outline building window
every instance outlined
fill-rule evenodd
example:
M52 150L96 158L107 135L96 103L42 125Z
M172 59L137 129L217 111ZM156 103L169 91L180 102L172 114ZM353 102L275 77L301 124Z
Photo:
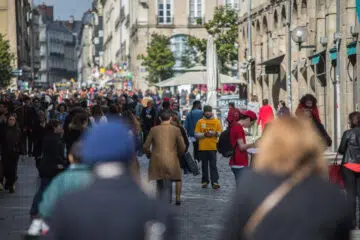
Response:
M194 52L188 45L188 37L185 35L174 35L170 40L171 46L171 50L173 53L176 60L174 67L174 69L183 68L188 68L192 66L194 62Z
M190 0L190 23L193 24L197 24L201 23L202 17L203 0Z
M171 24L172 22L172 6L171 1L173 0L158 0L158 24Z
M239 5L239 0L225 0L225 5L232 8L233 9L238 9Z

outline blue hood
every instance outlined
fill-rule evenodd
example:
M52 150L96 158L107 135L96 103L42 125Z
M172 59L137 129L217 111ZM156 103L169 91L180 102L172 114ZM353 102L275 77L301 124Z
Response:
M190 137L194 137L194 131L197 123L203 116L203 111L198 109L196 109L187 114L186 120L185 123L185 128L187 132Z

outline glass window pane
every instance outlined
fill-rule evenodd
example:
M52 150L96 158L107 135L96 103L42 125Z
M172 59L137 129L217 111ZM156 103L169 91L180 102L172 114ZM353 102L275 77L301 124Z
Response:
M167 17L167 23L171 23L171 17Z

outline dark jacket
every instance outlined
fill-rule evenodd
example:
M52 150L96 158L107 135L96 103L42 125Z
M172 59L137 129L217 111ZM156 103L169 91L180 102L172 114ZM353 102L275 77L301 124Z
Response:
M166 230L164 240L176 240L172 217L167 204L148 198L140 189L130 176L124 175L116 179L96 179L94 184L88 188L65 196L60 199L54 209L55 209L50 226L49 239L59 240L74 239L80 239L95 240L99 239L114 240L122 239L127 240L141 240L145 239L145 225L153 221L158 221L165 224Z
M67 146L68 150L70 150L73 144L79 140L82 135L84 131L84 129L83 128L79 128L73 124L71 122L68 128L68 131L65 140L66 144L66 148Z
M149 112L149 114L147 114L147 108L145 108L142 110L141 119L142 125L142 129L145 131L150 131L150 129L156 125L156 112L155 108L151 108Z
M318 132L322 138L326 146L329 147L332 145L332 140L330 136L328 134L323 124L317 120L315 119L313 119L313 122L315 126L318 131Z
M42 153L44 137L45 137L46 128L46 124L44 125L43 125L39 122L37 122L34 127L33 131L34 135L33 133L34 139L33 137L34 143L34 157L40 157Z
M21 129L32 129L35 123L37 116L36 112L34 108L30 106L22 106L15 111L17 115L19 125Z
M64 149L65 147L61 139L60 135L53 133L49 133L45 135L43 145L43 156L39 164L39 169L40 177L43 178L52 178L64 170L60 168L59 169L58 165L62 165L64 168L66 165L65 157L64 153Z
M338 152L343 155L343 158L342 163L356 163L360 164L360 127L358 127L345 131L342 137Z
M4 128L4 135L0 138L1 140L1 149L3 154L19 154L20 150L20 141L21 133L20 129L16 126L11 127L9 126L8 126Z
M255 230L252 240L277 240L281 239L302 240L348 240L352 224L351 212L348 207L351 206L345 201L345 196L338 187L317 176L310 176L290 191L279 204L269 212ZM229 213L221 235L221 240L233 240L243 239L243 229L249 218L255 210L269 194L285 180L285 178L271 175L260 174L249 170L243 173L244 174L239 182L238 190L235 198L229 208Z
M281 117L290 116L291 113L290 112L289 108L285 106L283 107L282 107L278 110L277 115L277 117Z

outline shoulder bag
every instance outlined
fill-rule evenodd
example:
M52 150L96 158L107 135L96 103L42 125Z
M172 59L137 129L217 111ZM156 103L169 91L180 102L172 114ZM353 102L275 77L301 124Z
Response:
M313 165L308 164L300 167L300 169L287 179L279 186L270 193L261 203L255 210L250 217L245 225L243 232L246 240L250 240L253 234L258 226L268 214L272 210L277 206L290 191L312 173Z

